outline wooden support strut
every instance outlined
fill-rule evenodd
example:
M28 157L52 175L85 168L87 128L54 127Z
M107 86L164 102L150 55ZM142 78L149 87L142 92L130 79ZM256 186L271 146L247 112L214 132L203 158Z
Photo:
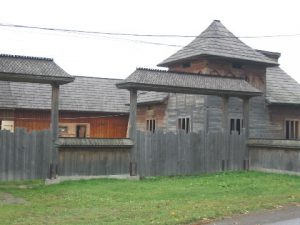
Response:
M246 144L249 137L249 120L250 104L249 105L250 98L243 98L243 126L245 130L245 142ZM247 170L249 169L249 150L247 144L246 145L245 149L246 151L246 158L244 160L244 169Z
M58 163L58 149L55 144L56 140L58 139L58 135L59 111L59 85L57 84L52 84L52 90L51 109L51 122L52 140L53 152L52 159L52 163L50 166L50 178L55 178L57 177Z
M133 89L131 90L130 91L130 107L129 126L129 136L131 140L132 140L134 145L133 146L130 155L130 169L129 167L130 176L136 176L138 172L137 169L138 152L137 151L137 129L136 124L137 104L137 90Z
M243 126L245 129L245 135L248 140L249 137L249 110L250 112L249 101L251 99L247 98L244 98L243 101Z
M222 160L222 170L230 169L229 168L229 146L229 125L228 127L229 121L229 114L228 110L229 98L228 96L222 96L222 101L223 105L222 109L223 109L222 123L222 127L224 136L223 153Z

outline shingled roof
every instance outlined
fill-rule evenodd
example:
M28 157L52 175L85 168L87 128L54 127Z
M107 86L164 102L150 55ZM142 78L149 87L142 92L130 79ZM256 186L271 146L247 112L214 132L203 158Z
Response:
M137 103L140 104L150 104L161 103L166 101L169 95L168 93L162 92L144 91L140 91L138 92L138 96ZM128 102L129 104L129 101Z
M12 55L0 54L0 80L13 81L23 82L46 83L54 83L63 84L71 82L75 79L67 73L54 62L53 59L48 58L32 57L26 56Z
M251 62L264 64L270 66L278 65L277 63L271 60L265 56L261 53L253 49L244 43L231 33L219 20L214 20L208 28L197 37L189 44L181 49L177 52L159 64L157 66L168 66L177 62L184 61L198 57L205 56L212 56Z
M118 88L130 89L134 89L148 91L166 92L181 93L193 94L216 95L245 96L256 96L261 95L261 92L242 79L217 76L183 73L172 72L160 70L156 70L140 68L135 71L127 78L121 82L120 81L117 85Z
M128 106L125 105L129 98L129 92L126 90L121 90L116 88L115 84L121 80L115 79L111 79L88 77L76 76L75 81L71 83L60 86L60 101L59 106L60 110L82 111L128 113ZM11 82L4 81L0 81L0 108L21 109L50 109L51 101L51 86L47 84Z
M289 104L296 105L294 104L300 105L300 84L281 69L282 68L276 67L270 67L272 68L267 68L267 74L266 78L267 82L267 93L266 97L268 102L271 104L278 104L291 105Z

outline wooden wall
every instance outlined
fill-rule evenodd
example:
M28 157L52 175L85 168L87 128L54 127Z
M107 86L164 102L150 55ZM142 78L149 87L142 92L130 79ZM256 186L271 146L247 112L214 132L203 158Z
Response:
M300 106L288 106L280 105L282 106L270 105L269 108L270 121L273 125L277 127L277 136L276 138L280 139L285 138L285 120L299 120L300 122ZM300 129L299 132L300 134Z
M265 100L265 96L255 97L250 99L250 109L249 132L249 138L274 138L276 139L284 137L280 126L276 123L272 122L270 118L271 116L269 108ZM208 130L215 131L221 128L222 124L222 105L221 98L214 96L207 96L207 106ZM229 98L229 118L243 118L242 107L242 100L238 98Z
M167 107L165 103L160 103L162 104L143 105L138 105L137 110L137 126L138 130L145 131L146 129L146 121L150 119L155 119L156 125L156 129L163 128L165 127L165 123L166 109Z
M172 93L169 97L168 104L167 102L166 120L165 125L166 123L166 130L169 131L176 132L178 122L178 118L183 117L189 117L191 122L191 131L196 132L200 131L205 129L206 114L205 113L205 96L199 95L174 94Z
M255 170L275 172L286 173L295 173L300 174L300 141L294 140L264 140L260 139L258 140L252 139L248 141L250 162L250 169Z
M59 176L79 176L108 175L112 175L129 174L129 156L130 148L120 148L116 146L115 148L104 148L100 146L99 147L89 148L73 148L63 147L59 149Z
M169 70L177 72L184 72L200 74L204 74L224 76L244 78L253 86L260 90L265 91L266 76L266 67L262 65L240 63L241 68L234 68L232 63L238 63L231 60L220 59L212 58L207 58L205 59L199 59L191 61L189 67L184 67L182 63L180 63L170 66Z
M126 137L128 119L128 115L117 115L105 113L77 112L60 112L59 119L60 123L90 123L90 138L119 138ZM50 111L26 110L15 110L15 127L26 128L28 131L50 129Z

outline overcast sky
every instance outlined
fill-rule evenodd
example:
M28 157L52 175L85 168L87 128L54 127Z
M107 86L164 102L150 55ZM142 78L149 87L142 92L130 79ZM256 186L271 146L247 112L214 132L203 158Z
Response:
M254 48L282 53L280 60L281 67L300 83L299 55L300 49L300 24L299 1L295 0L212 0L207 1L197 0L151 0L147 1L139 0L108 0L104 1L94 0L47 0L42 1L26 0L0 0L1 4L0 13L0 23L94 31L105 32L153 34L199 35L214 19L218 19L232 32L237 36L253 36L276 35L299 34L291 37L243 38L242 41ZM72 75L78 75L114 78L124 78L134 71L136 67L148 67L153 68L160 62L178 50L178 47L145 44L123 39L132 39L178 45L187 45L193 38L149 38L117 37L94 35L83 35L66 33L3 27L0 26L0 53L11 54L50 57L65 70Z

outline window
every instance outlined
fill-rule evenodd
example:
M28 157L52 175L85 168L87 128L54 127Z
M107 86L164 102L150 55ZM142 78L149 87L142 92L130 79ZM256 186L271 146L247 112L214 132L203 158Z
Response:
M179 130L183 130L187 133L191 132L190 131L190 118L188 117L184 117L182 118L178 118L178 128Z
M59 136L63 136L67 134L68 134L68 126L59 126Z
M2 120L1 122L0 120L1 130L7 130L11 132L14 132L14 121L4 120Z
M76 137L79 138L84 138L86 137L86 133L87 127L86 125L77 125L76 128Z
M146 121L146 130L151 132L154 133L156 128L156 123L155 119L150 119Z
M230 133L231 135L233 131L239 132L237 133L240 135L242 127L243 127L243 120L238 118L239 119L230 119Z
M299 121L297 120L286 120L285 123L285 138L288 139L299 139Z

